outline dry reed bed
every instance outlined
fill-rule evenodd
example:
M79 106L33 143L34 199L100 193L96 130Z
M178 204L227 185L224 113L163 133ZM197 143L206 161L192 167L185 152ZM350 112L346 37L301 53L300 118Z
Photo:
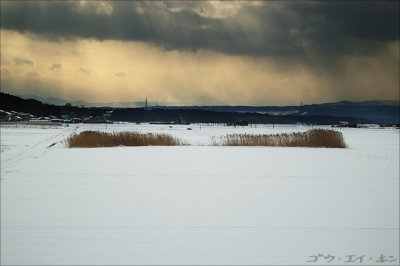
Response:
M226 146L271 146L294 147L317 147L340 148L346 148L347 146L344 140L342 133L337 131L324 129L312 129L305 132L298 132L292 133L252 135L248 134L229 134L222 137L222 143L219 145Z
M86 148L101 147L130 146L177 146L184 145L182 141L167 134L161 134L130 132L118 132L110 133L95 131L84 131L80 133L70 136L67 140L67 144L69 148L78 147Z
M346 148L347 146L344 140L342 133L337 131L324 129L313 129L305 132L286 133L276 134L260 134L256 135L246 134L228 134L222 137L220 142L214 141L212 146L271 146L294 147L318 147L341 148ZM86 148L97 147L132 146L179 146L186 145L183 141L170 135L166 134L141 133L135 132L124 132L110 133L95 131L85 131L71 136L67 139L67 144L69 148L78 147L82 147Z

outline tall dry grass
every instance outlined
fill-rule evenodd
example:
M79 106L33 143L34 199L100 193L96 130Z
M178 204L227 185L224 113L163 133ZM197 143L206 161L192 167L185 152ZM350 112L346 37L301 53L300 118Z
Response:
M84 131L80 133L70 136L67 140L67 144L69 148L78 147L86 148L99 147L131 146L176 146L185 145L182 141L167 134L140 133L136 132L118 132L110 133L95 131Z
M324 129L312 129L305 132L298 132L292 133L251 135L249 134L229 134L222 137L222 146L271 146L294 147L318 147L341 148L346 148L347 146L344 140L342 133L337 131Z

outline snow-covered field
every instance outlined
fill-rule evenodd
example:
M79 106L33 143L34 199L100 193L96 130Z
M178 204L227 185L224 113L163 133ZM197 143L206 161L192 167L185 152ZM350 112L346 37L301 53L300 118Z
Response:
M343 265L399 265L399 130L390 128L380 129L340 129L349 147L344 149L261 147L216 147L207 145L220 136L229 133L276 133L310 130L307 126L283 126L231 127L204 125L181 126L120 124L116 125L82 125L64 127L18 126L1 126L1 264L58 265L184 264ZM163 147L126 147L83 149L68 149L63 142L70 134L88 129L111 132L128 130L169 133L186 141L192 146Z

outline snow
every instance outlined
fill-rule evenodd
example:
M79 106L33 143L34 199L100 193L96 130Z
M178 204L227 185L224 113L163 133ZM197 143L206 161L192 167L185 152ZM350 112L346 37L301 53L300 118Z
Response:
M335 129L342 132L349 147L345 149L263 147L219 147L208 146L212 141L227 133L263 134L304 131L312 127L289 125L259 125L251 127L225 127L221 125L142 125L126 124L71 125L67 127L15 126L1 126L1 264L57 265L187 264L294 265L336 265L347 259L349 255L364 256L362 263L346 263L366 265L399 265L399 130L392 128ZM78 148L68 149L63 141L71 134L91 129L109 132L132 130L141 132L168 133L183 139L193 146L163 147L124 147L85 149ZM336 256L332 263L320 257L317 263L309 262L318 254ZM381 254L396 261L376 262Z

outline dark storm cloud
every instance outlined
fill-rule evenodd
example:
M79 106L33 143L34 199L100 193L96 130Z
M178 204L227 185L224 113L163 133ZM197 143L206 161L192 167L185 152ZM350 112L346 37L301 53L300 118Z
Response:
M32 1L14 2L1 2L1 28L36 33L48 39L58 40L74 38L87 38L143 41L159 45L166 49L190 50L209 49L231 54L258 55L276 55L281 56L319 54L329 55L356 54L366 54L373 53L382 47L382 43L399 39L399 2L346 1L308 2L297 1L291 2L261 2L259 7L245 4L230 15L220 17L216 16L207 16L207 12L203 12L202 6L209 8L205 2L141 2L131 1L113 2L74 2L50 1L38 2Z

